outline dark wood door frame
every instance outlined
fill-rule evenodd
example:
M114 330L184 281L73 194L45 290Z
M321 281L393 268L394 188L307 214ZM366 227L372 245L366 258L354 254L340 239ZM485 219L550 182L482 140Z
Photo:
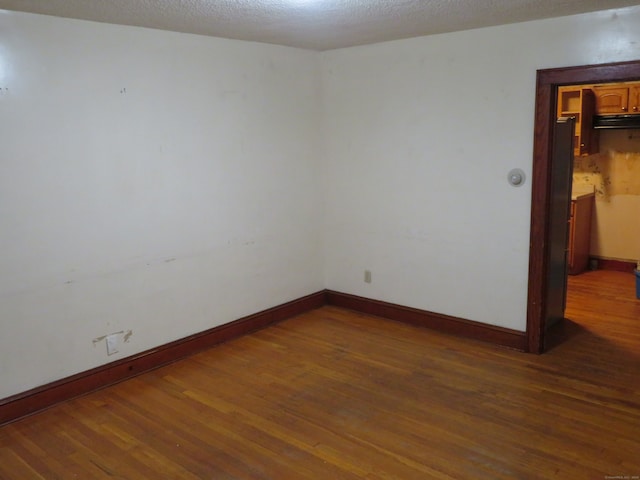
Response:
M534 353L542 353L544 349L544 340L546 307L544 299L549 271L550 246L548 241L549 235L549 219L551 191L552 134L555 117L558 86L640 80L640 61L634 61L573 67L538 70L536 94L534 136L534 151L532 175L532 197L528 296L526 333L527 339L527 351Z

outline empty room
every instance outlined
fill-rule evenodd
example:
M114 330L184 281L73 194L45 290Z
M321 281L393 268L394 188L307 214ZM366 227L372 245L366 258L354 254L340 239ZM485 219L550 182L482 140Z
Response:
M640 3L627 0L400 0L110 0L0 0L0 479L550 479L640 479Z

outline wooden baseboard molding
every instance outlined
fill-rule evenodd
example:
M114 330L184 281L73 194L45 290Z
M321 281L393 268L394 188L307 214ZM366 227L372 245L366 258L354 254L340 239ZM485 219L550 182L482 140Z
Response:
M0 400L0 426L47 408L61 402L108 386L182 359L220 343L233 339L327 304L460 336L496 344L523 351L526 345L526 333L495 326L357 296L326 290L269 309L152 349Z
M526 350L526 334L523 332L440 314L366 298L327 290L327 304L336 306L367 314L374 315L414 325L425 327L442 332L495 344L522 351Z
M326 304L326 293L322 291L301 298L205 331L123 359L59 380L7 398L0 400L0 426L41 410L63 401L88 393L171 363L218 344L263 328L286 319L320 307Z
M637 266L635 262L628 261L614 260L598 258L593 257L593 260L596 260L598 265L598 269L605 270L626 272L629 273L633 273Z

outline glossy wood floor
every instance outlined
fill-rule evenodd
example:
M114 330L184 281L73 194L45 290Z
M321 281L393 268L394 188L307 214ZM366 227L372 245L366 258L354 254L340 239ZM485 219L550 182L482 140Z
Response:
M569 320L553 336L565 340L543 356L534 356L334 308L325 307L104 390L51 408L47 411L0 428L0 479L371 479L601 479L640 475L640 301L635 299L633 275L615 272L590 272L570 279Z

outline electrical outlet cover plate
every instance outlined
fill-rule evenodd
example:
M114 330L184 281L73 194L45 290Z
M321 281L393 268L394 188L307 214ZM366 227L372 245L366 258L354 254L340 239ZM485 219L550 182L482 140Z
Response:
M111 334L113 335L108 335L106 338L107 354L110 355L114 355L112 354L118 353L119 349L118 348L118 335L116 334Z

